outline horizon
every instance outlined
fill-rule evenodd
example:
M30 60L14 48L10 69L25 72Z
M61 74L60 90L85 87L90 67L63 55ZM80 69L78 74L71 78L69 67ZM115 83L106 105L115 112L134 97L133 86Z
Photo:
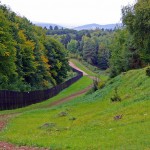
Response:
M71 28L69 29L74 28L87 25L93 25L93 24L105 26L106 25L115 25L122 24L122 22L118 23L102 24L95 23L83 24L76 25L64 24L58 24L54 23L42 22L34 22L30 21L34 24L42 24L55 25L68 28Z
M37 0L39 1L31 0L1 0L1 3L6 5L7 6L13 11L20 16L24 16L25 17L32 22L38 22L55 24L69 26L73 27L96 23L97 24L103 25L108 24L114 24L121 23L121 8L129 4L131 5L135 3L137 1L135 0L111 0L113 1L105 0L88 0L90 1L82 0L62 0L64 1L58 0L53 1L51 0Z

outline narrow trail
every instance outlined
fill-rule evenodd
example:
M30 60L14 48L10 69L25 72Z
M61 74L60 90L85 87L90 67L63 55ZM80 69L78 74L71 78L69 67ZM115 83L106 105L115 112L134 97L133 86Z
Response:
M78 70L82 72L84 76L89 74L87 74L87 73L77 67L73 62L69 61L69 65L73 68L76 68L74 69Z
M45 107L43 108L48 108L62 104L62 103L70 101L77 97L78 97L88 92L93 86L94 85L91 85L86 88L80 91L70 95L57 101L51 103ZM21 146L19 147L13 144L6 142L1 142L0 140L0 150L47 150L49 149L35 147ZM18 115L20 114L8 114L6 115L0 115L0 132L5 128L9 120ZM82 72L83 72L84 77L85 76L89 76L88 77L94 80L96 80L96 78L92 76L90 76L82 70L79 69L76 65L69 61L69 65L74 68Z
M18 115L20 113L13 113L11 114L6 114L0 115L0 131L2 131L2 130L6 125L9 119L10 119Z
M56 106L61 104L65 102L67 102L77 97L82 95L83 94L87 93L93 86L93 85L88 86L90 87L85 88L85 89L73 94L59 100L49 104L48 107Z

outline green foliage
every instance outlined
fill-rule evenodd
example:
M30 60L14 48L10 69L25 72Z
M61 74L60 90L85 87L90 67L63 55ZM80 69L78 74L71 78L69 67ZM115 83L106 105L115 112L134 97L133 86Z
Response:
M68 55L66 50L63 45L56 40L52 38L49 37L46 39L45 46L47 50L48 63L51 67L49 68L51 68L51 72L52 76L55 80L57 84L61 83L67 76L67 71L69 70L69 66L67 56Z
M114 77L122 72L129 71L127 70L140 68L147 65L150 61L150 25L149 20L150 16L149 12L150 12L150 0L138 0L134 6L127 6L123 7L122 12L122 19L124 26L113 30L96 29L94 30L86 30L78 31L66 29L50 30L46 32L51 35L55 36L55 38L57 33L57 38L61 41L68 50L75 54L72 56L76 59L78 55L90 64L98 67L101 69L105 69L110 68L110 77Z
M149 112L150 114L150 92L150 78L145 75L145 69L136 69L120 75L112 79L106 85L103 89L97 91L92 94L76 98L74 100L52 108L44 108L40 109L41 104L36 104L28 107L16 110L8 111L4 111L8 113L21 112L16 117L11 119L8 123L7 127L0 134L0 141L7 141L19 145L26 145L36 147L41 147L52 149L69 149L73 150L84 149L92 149L96 150L101 149L128 149L149 149L150 143L149 145L150 134L149 136L150 117ZM115 103L110 103L110 99L114 93L115 87L118 87L118 92L123 101ZM85 83L87 79L86 80L84 76L84 81L77 85L73 87L71 91L75 90ZM57 117L62 112L66 112L69 114L64 117ZM66 93L70 94L69 93L70 88L64 90L64 98ZM118 116L122 116L122 118L117 121L113 119ZM56 101L61 97L57 97ZM32 110L35 106L36 110Z
M105 83L106 82L101 80L100 82L99 78L95 78L93 81L93 86L94 84L93 88L95 92L96 90L104 88L105 84Z
M150 1L146 1L138 0L136 4L133 6L127 6L123 7L122 12L122 19L125 26L125 28L121 30L116 31L115 36L114 34L114 39L112 42L111 50L110 67L110 76L113 77L117 75L130 69L134 69L139 68L149 63L150 61L150 53L149 48L150 50L150 26L149 22L150 14L149 16L150 8Z
M40 90L49 88L57 84L62 82L67 75L68 68L67 52L61 44L53 39L46 36L45 30L40 27L34 26L29 20L24 17L22 18L18 16L4 5L0 5L0 61L0 89L15 90L21 91L36 90ZM49 57L50 54L53 57Z
M111 97L111 101L114 102L121 101L121 99L119 95L118 94L118 88L115 88L115 92L113 97Z
M72 53L77 53L77 41L75 40L71 40L67 45L67 49Z
M84 36L83 39L83 44L84 42L83 49L83 59L87 61L88 63L92 64L96 64L95 60L96 62L97 50L97 44L94 39L90 38L86 36Z
M7 20L5 16L7 13L6 7L0 5L0 39L0 86L1 84L0 89L7 89L7 88L9 84L13 84L17 81L18 75L16 69L16 63L15 65L16 57L16 47L15 49L16 42L13 38L11 30L8 28L11 28L11 23Z
M106 81L102 81L102 80L98 82L98 89L100 89L104 88L106 83L104 82Z
M150 77L150 68L149 66L146 70L146 75Z
M135 69L140 67L141 65L140 57L137 50L134 47L133 41L132 37L126 29L121 29L123 30L117 30L114 36L113 43L111 47L111 51L110 66L110 76L113 77L117 75L130 69Z
M138 0L136 4L133 6L125 6L122 10L122 18L123 22L126 26L129 31L133 37L134 42L137 50L139 51L140 57L142 60L144 64L146 64L150 62L150 50L149 52L150 46L150 12L150 1L148 0Z
M55 38L60 40L61 42L72 54L71 53L72 58L76 58L79 57L81 61L82 58L87 62L93 65L95 65L102 69L107 69L109 65L108 62L110 54L110 49L109 47L113 32L112 30L94 29L96 30L83 30L79 31L68 29L49 30L47 32L48 35L52 35Z
M94 91L98 90L98 82L99 82L97 78L94 80L93 81L93 87Z

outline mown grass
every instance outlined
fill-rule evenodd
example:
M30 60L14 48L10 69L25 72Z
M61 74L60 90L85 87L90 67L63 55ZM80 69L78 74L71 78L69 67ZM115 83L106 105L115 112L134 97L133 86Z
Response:
M44 101L40 103L35 104L22 108L14 110L12 110L0 111L0 114L3 114L14 113L27 111L29 110L43 108L48 106L46 105L48 105L53 102L56 101L57 101L68 96L70 96L70 95L80 91L91 85L93 83L92 79L88 78L90 77L84 76L76 82L66 89L65 89L57 95L55 97L51 98L48 100Z
M29 111L22 113L21 115L10 121L7 127L0 135L0 140L4 140L20 145L26 145L50 148L54 150L58 149L63 150L69 149L74 150L117 150L146 150L150 149L150 129L149 131L150 121L150 78L145 75L145 69L141 69L139 70L134 70L124 73L109 81L103 89L97 91L91 95L87 95L82 97L77 98L73 101L64 104L50 109L41 109ZM111 102L110 98L114 95L114 90L117 86L118 90L118 95L122 98L121 102ZM115 120L114 117L118 115L122 115L122 119ZM67 115L60 115L63 111Z

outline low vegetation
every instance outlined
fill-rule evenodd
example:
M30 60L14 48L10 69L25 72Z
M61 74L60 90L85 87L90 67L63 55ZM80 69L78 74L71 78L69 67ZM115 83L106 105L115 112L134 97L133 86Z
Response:
M150 79L145 73L146 69L141 69L139 70L132 70L128 72L122 74L108 81L103 89L97 91L91 95L86 95L82 97L77 98L72 101L56 107L44 109L30 110L23 113L11 120L5 129L0 135L0 140L3 140L14 143L18 145L26 145L50 148L55 150L56 149L103 149L140 149L149 149L150 145L149 141L150 137L149 131L150 119L150 109L149 111L150 103ZM110 98L114 96L114 92L117 87L117 94L121 97L121 102L117 102L113 103Z
M150 77L150 68L149 66L146 70L146 75Z

